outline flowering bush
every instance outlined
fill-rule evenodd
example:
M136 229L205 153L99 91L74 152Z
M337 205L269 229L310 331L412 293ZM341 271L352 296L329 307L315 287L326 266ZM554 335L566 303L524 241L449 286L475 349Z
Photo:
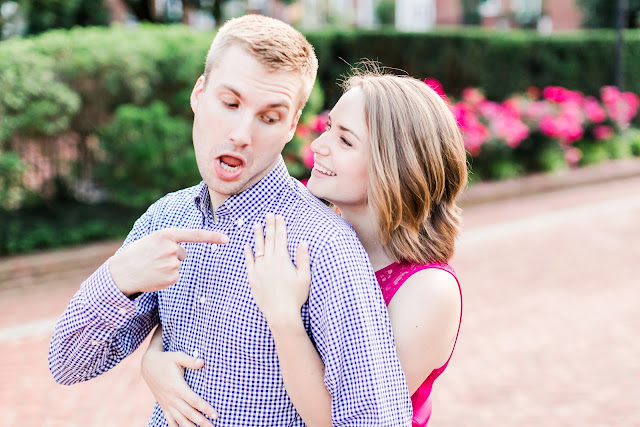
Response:
M444 92L439 82L431 78L424 81L447 101L462 131L471 167L471 179L505 179L525 173L554 170L599 162L609 158L640 156L640 130L630 128L631 122L637 114L640 103L639 95L629 92L622 92L612 85L603 87L598 98L557 86L550 86L543 88L531 87L523 93L516 94L501 102L488 101L480 89L468 88L463 91L459 100L452 101ZM305 170L299 174L304 179L313 165L313 157L308 144L325 129L326 112L312 118L298 127L297 136L301 142L298 159Z

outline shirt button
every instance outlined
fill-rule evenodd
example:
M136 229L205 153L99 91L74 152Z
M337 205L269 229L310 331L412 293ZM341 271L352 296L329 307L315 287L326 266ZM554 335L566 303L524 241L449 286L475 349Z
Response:
M118 313L121 315L126 315L127 313L127 309L123 307L118 310Z
M193 351L193 357L198 358L200 354L198 350L197 349Z
M98 340L91 340L91 344L94 345L98 345L102 343Z
M212 244L211 247L211 251L216 251L218 246L216 244Z
M236 223L240 228L244 223L245 221L243 217L240 217L236 222Z
M206 302L206 298L205 296L201 296L199 300L201 302L199 303L205 304Z

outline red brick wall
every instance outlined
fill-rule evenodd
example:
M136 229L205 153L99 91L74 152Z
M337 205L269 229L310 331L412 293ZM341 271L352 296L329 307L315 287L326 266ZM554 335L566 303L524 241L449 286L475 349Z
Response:
M437 16L436 25L454 25L462 23L462 8L459 1L443 0L436 0L436 14Z

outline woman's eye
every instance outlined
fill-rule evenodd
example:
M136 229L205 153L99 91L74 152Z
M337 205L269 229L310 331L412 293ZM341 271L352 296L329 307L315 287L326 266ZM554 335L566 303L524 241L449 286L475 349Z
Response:
M348 140L343 137L341 137L341 139L342 143L348 146L349 147L353 146L352 145Z
M328 121L325 125L325 131L329 131L331 128L331 123L329 122Z

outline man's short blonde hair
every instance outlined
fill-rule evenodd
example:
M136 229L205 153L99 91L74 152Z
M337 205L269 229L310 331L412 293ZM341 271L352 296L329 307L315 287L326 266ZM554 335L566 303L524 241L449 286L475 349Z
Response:
M298 108L302 110L308 99L317 76L318 62L313 47L301 33L289 25L279 20L259 15L251 14L229 20L218 30L207 55L205 70L205 79L209 76L212 69L214 69L226 49L233 45L240 45L247 49L259 62L272 71L291 71L299 73L301 77Z
M386 253L396 261L422 263L449 261L454 251L454 241L460 230L460 210L456 204L456 199L467 182L467 161L462 136L455 119L446 102L434 91L421 81L407 76L385 75L374 67L373 71L356 72L343 84L345 91L354 88L361 88L365 102L365 114L371 145L368 178L368 192L369 204L377 216L378 231Z

